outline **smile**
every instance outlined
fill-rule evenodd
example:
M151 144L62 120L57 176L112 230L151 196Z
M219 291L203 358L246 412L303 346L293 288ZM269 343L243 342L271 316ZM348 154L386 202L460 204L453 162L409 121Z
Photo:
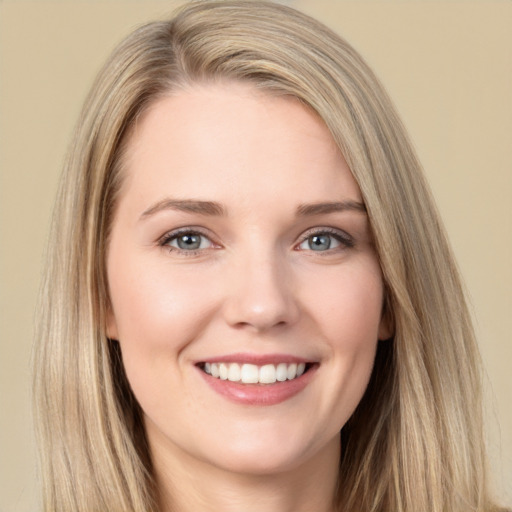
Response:
M207 374L217 379L233 382L239 382L243 384L271 384L293 380L303 375L308 368L306 363L291 363L267 364L259 366L255 364L244 364L224 362L208 363L208 362L201 366L202 370Z
M302 392L314 378L320 366L320 361L308 361L301 358L285 354L272 354L260 355L239 353L215 357L211 359L196 362L195 366L205 382L213 391L232 402L245 405L256 406L264 406L275 405L288 400Z

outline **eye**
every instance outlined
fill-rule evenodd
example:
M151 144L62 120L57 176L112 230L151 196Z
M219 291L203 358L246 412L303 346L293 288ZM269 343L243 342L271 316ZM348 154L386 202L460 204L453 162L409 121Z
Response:
M300 249L304 250L321 251L325 251L339 246L340 242L333 237L332 235L328 234L316 234L310 236L303 241L299 246Z
M317 252L323 252L335 250L339 250L344 248L353 247L354 243L350 236L342 232L334 231L332 232L323 230L308 234L298 246L298 250L305 250Z
M181 231L167 234L161 241L159 245L181 252L193 253L200 250L212 248L214 244L208 237L203 234L196 231L186 230L188 231Z

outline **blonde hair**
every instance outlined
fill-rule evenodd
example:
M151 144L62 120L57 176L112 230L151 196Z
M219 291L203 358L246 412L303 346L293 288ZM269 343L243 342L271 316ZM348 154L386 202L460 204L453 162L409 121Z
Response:
M105 336L105 318L109 302L105 260L109 231L122 178L123 153L130 128L139 114L162 95L186 85L217 80L242 80L272 94L292 95L313 109L326 123L359 184L369 216L386 288L385 313L393 319L394 337L380 343L370 384L354 415L343 428L338 505L343 512L451 512L495 510L488 496L482 428L479 356L457 269L414 151L385 91L359 55L342 39L320 23L292 9L270 2L225 1L195 1L179 11L170 21L150 23L135 31L117 48L100 73L84 106L62 179L55 211L47 267L41 296L35 356L34 391L44 493L45 512L150 511L158 510L150 457L139 409L124 374L117 343Z

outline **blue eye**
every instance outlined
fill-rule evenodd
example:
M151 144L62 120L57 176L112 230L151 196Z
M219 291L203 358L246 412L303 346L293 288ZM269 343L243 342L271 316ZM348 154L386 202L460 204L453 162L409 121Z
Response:
M341 243L333 237L333 236L329 234L322 233L312 235L305 239L300 245L300 249L303 249L315 251L326 251L330 249L338 247Z
M329 235L322 234L324 235L315 235L308 237L308 244L309 248L315 251L321 251L330 249L334 242L335 246L339 245L339 242L335 240Z
M213 245L211 241L205 236L199 233L191 231L170 234L163 240L161 245L169 247L173 250L176 250L186 252L191 252L199 250L211 248Z
M354 246L354 241L348 234L341 232L317 231L316 233L312 233L305 237L298 247L297 249L318 252L325 252L335 250L340 250L344 248L349 248Z

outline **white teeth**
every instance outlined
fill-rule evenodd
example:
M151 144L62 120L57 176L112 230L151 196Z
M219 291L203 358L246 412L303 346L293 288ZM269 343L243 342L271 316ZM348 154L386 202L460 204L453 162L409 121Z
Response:
M223 380L227 380L228 374L228 368L227 364L222 363L219 365L219 369L220 379Z
M264 384L268 384L275 383L276 381L276 368L273 364L269 364L261 367L259 373L259 382Z
M287 374L287 379L290 380L291 380L296 377L297 373L297 364L293 363L293 364L288 365Z
M287 380L287 365L284 363L279 363L276 369L276 380L282 382Z
M259 383L259 371L258 366L251 364L243 364L241 370L241 376L240 380L244 383Z
M203 369L205 372L213 377L234 382L240 382L246 384L272 384L277 381L282 382L300 377L305 371L306 363L289 363L280 363L277 365L269 364L259 367L253 364L223 363L205 363Z
M228 370L228 380L231 381L236 382L240 381L241 376L241 372L240 367L237 363L233 363L229 365Z

